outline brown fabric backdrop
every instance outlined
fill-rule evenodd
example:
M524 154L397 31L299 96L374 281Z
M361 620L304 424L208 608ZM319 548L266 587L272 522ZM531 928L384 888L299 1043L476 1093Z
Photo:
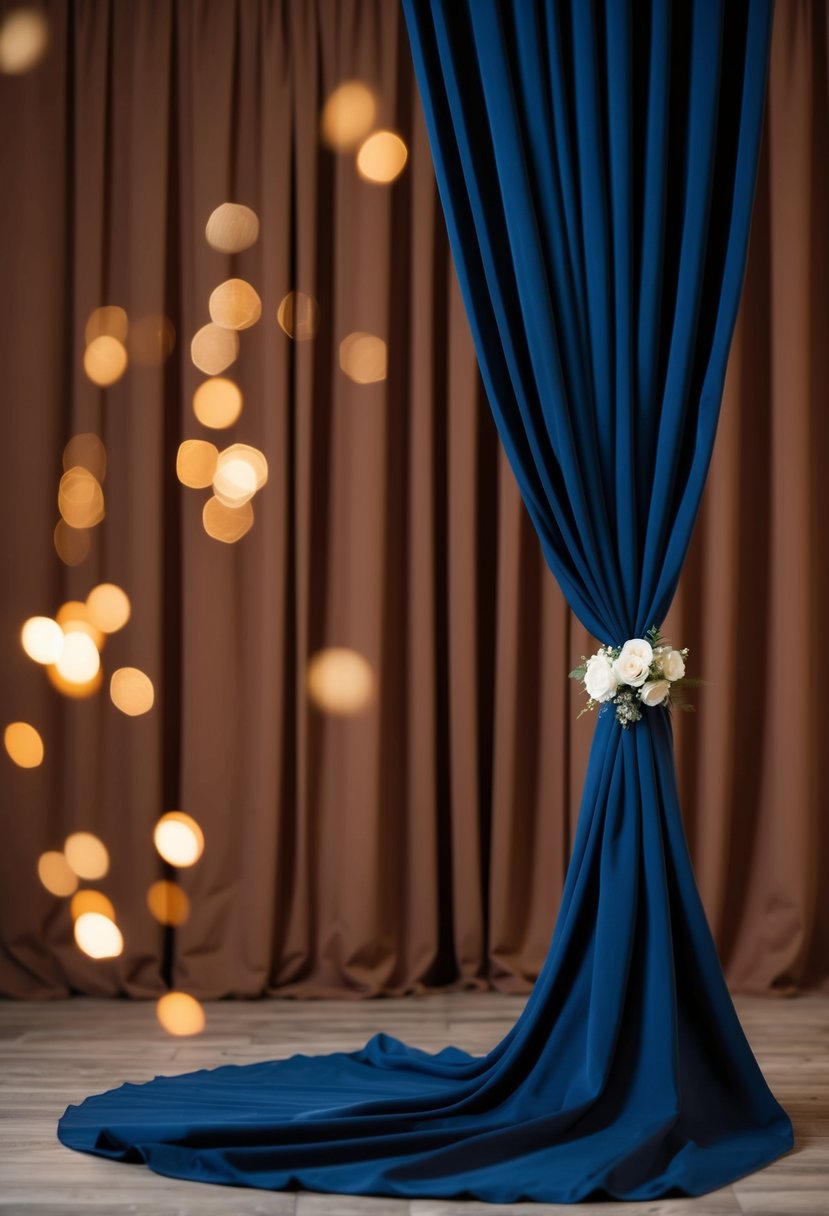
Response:
M46 739L45 764L24 772L1 755L3 807L0 865L0 990L8 995L157 994L169 980L197 995L388 995L452 984L526 991L544 961L566 868L592 726L566 673L589 644L546 570L488 415L449 254L397 0L52 2L46 6L53 33L47 58L25 77L0 77L0 309L3 588L0 644L2 721L31 720ZM705 903L731 984L760 992L825 982L829 966L823 628L829 596L829 491L826 480L829 292L829 111L826 3L782 0L776 14L766 134L746 287L714 462L695 541L668 628L711 684L697 693L698 713L677 723L677 754L689 839ZM255 443L271 463L252 533L225 547L201 530L202 493L176 482L175 453L182 438L214 438L192 416L192 394L202 378L189 360L189 338L206 319L209 291L232 273L251 280L265 308L231 373L246 393L243 418L215 441ZM133 619L104 649L105 672L127 663L147 670L156 685L156 706L146 717L125 718L102 692L89 701L66 701L19 648L21 622L85 594L102 579L122 584L133 600ZM127 944L122 959L93 963L74 948L68 906L39 887L35 862L77 828L96 831L110 847L113 869L100 886L113 898ZM401 131L411 148L405 175L392 187L371 186L317 141L319 106L333 87L351 76L372 82L382 99L378 122ZM62 447L75 432L98 431L108 447L107 514L82 565L66 568L51 548ZM84 322L102 302L173 318L179 344L163 368L135 367L104 392L82 372ZM150 838L158 814L178 807L196 816L206 832L206 855L180 878L192 898L192 918L172 934L150 919L144 892L163 872ZM352 645L373 663L380 692L372 712L347 721L310 707L303 686L307 657L325 645ZM211 251L202 236L207 215L226 198L250 204L262 219L259 243L235 258ZM389 379L356 386L338 370L338 342L352 329L378 333L389 342ZM316 340L294 346L275 322L279 300L298 287L321 302Z

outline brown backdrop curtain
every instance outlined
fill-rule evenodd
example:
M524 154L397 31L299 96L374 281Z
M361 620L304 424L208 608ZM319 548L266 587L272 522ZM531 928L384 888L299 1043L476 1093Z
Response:
M397 0L53 1L48 56L26 76L1 76L0 293L3 572L0 687L3 721L30 720L46 740L45 764L23 771L2 754L3 838L0 853L0 990L9 995L158 994L168 981L199 996L399 994L447 985L526 991L544 962L566 867L593 720L582 717L566 672L589 645L545 568L488 415L449 254ZM697 693L698 712L676 724L681 790L697 876L731 985L742 990L790 989L825 982L829 973L829 836L823 627L829 602L829 411L829 110L826 3L784 0L777 5L765 141L747 280L716 453L691 556L667 627L711 684ZM271 465L252 531L235 546L212 541L200 526L204 493L178 485L175 453L183 438L214 438L193 417L192 394L203 378L189 360L189 338L206 320L209 291L233 273L253 282L265 307L230 374L245 391L245 412L226 439L262 447ZM108 580L126 588L134 615L104 649L104 671L133 664L152 675L157 703L147 716L126 718L103 691L88 701L65 700L19 648L19 625ZM113 857L106 880L127 944L120 960L94 963L73 946L69 907L38 885L36 859L78 828L99 833ZM321 102L340 81L368 80L382 99L378 123L402 132L411 156L393 187L371 186L317 140ZM100 433L108 450L107 513L83 564L67 568L51 547L63 445L81 431ZM179 343L163 366L133 366L112 389L96 389L82 372L84 322L100 303L172 318ZM150 836L159 814L185 809L205 828L205 857L179 878L193 901L190 920L172 932L150 918L144 893L163 873ZM308 704L304 679L308 657L329 645L353 646L372 662L379 691L372 711L350 720L326 716ZM228 198L254 207L262 220L259 243L234 259L206 246L204 221ZM339 341L359 329L388 341L388 379L355 385L338 368ZM279 300L295 287L317 297L321 320L315 341L293 345L275 322Z

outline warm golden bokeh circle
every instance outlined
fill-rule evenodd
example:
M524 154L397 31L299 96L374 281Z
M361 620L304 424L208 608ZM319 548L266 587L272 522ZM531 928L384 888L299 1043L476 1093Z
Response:
M178 450L176 468L178 479L182 484L191 488L205 488L211 486L219 455L219 450L214 444L203 440L184 440Z
M105 446L99 436L91 432L84 432L73 436L65 446L62 457L62 464L65 471L75 467L80 467L86 469L96 481L102 484L105 478L107 465L107 459Z
M109 387L118 381L127 369L128 358L125 346L117 339L108 335L103 335L92 340L84 352L83 365L87 376L92 382L101 387Z
M377 102L373 91L363 82L356 80L347 80L339 85L327 98L321 114L320 129L322 140L332 149L340 152L355 149L371 128L377 112Z
M256 480L256 490L260 490L266 483L268 478L268 467L267 460L263 452L254 446L242 443L236 443L228 447L221 452L219 458L219 466L230 460L240 459L248 463L253 470Z
M80 466L73 466L64 473L60 480L58 494L58 505L61 516L69 526L77 528L87 528L95 526L104 518L104 500L102 488L96 478L87 469Z
M262 309L260 297L253 287L247 281L237 278L232 278L218 285L210 295L208 307L209 314L213 323L223 328L239 331L252 327L260 318Z
M254 518L252 503L249 501L236 508L227 506L215 495L205 502L202 515L203 526L209 536L224 543L234 543L242 538L253 526Z
M234 362L239 352L239 337L235 330L224 328L211 321L196 332L191 343L191 358L194 365L207 375L216 375L222 372Z
M97 880L105 876L109 868L109 855L105 845L95 834L80 830L69 835L64 843L64 855L70 867L79 878L89 881Z
M371 703L374 693L374 675L370 664L362 655L350 648L332 647L317 652L309 662L307 672L307 687L310 698L321 710L336 715L347 716L361 712Z
M232 426L238 419L243 409L243 395L238 386L232 381L223 377L211 377L200 385L193 396L193 409L196 417L204 426L215 429L222 429Z
M358 171L364 179L376 184L388 184L398 177L405 166L408 156L408 150L403 140L392 131L382 130L373 133L363 142L357 154L356 162Z
M94 620L87 603L82 601L68 601L61 605L56 614L56 620L63 632L65 638L69 634L75 632L85 633L93 642L99 651L103 649L106 641L105 634Z
M155 846L161 857L170 864L181 868L191 866L198 861L204 850L204 834L195 819L183 812L172 811L164 814L156 824L153 836Z
M213 481L213 487L216 497L225 505L232 508L238 508L251 499L256 491L256 473L250 462L241 457L233 457L223 460L221 454Z
M169 318L163 315L149 315L139 319L131 325L127 343L128 357L133 364L143 367L160 367L170 356L175 348L176 336L175 328Z
M56 851L49 851L42 854L38 859L37 868L38 875L42 884L51 894L61 897L69 896L77 889L78 883L77 877L69 865L63 853Z
M148 712L152 708L154 701L154 687L149 677L139 669L132 667L122 667L113 672L110 682L110 694L113 704L127 716L138 716Z
M257 241L259 233L259 221L255 211L241 204L227 202L222 204L213 211L206 224L205 234L208 244L217 251L228 253L238 253L248 248Z
M22 768L36 768L42 763L44 756L44 744L39 732L31 724L21 721L17 721L7 725L4 732L4 743L6 751L15 764Z
M56 663L63 650L65 638L60 623L55 619L43 616L37 616L27 619L21 630L21 644L26 654L37 663L45 665Z
M0 72L11 75L22 74L36 66L45 53L49 40L49 26L44 13L34 6L20 6L9 11L0 22Z
M199 1034L204 1028L206 1019L203 1007L196 999L182 992L170 992L161 997L157 1003L156 1010L159 1023L170 1034L177 1036L189 1036Z
M88 911L80 914L75 921L74 928L75 941L79 948L91 958L100 959L117 957L122 953L124 943L121 931L110 917L96 911Z
M301 291L292 291L285 296L278 307L277 316L278 323L286 334L296 341L304 341L312 339L315 335L318 327L319 310L316 300L311 296Z
M76 685L86 685L94 679L100 668L100 655L97 647L89 634L79 629L65 632L64 645L61 655L54 665L56 672L68 683Z
M102 583L94 587L87 596L86 603L90 621L101 631L108 634L116 632L125 626L131 616L131 607L129 597L123 589L112 583Z
M160 880L152 884L147 893L147 904L151 914L158 922L165 925L178 926L186 922L190 913L190 902L186 893L178 883Z
M245 444L235 444L222 451L219 455L212 483L215 495L223 505L236 509L248 502L252 497L267 481L268 469L266 457L260 450Z
M385 380L387 373L387 352L386 343L378 336L360 331L356 331L344 338L340 345L340 366L344 373L354 382L360 384L367 384Z
M65 520L60 518L53 532L53 541L56 552L63 563L71 567L81 564L89 554L91 546L90 531L85 528L74 528L67 524Z
M128 334L129 324L126 311L119 306L108 305L96 308L90 315L86 323L84 335L86 346L90 345L94 340L100 337L111 337L121 344L125 343Z
M73 920L86 913L94 912L106 917L114 922L116 918L113 904L106 895L98 891L90 889L78 890L71 898L70 909Z

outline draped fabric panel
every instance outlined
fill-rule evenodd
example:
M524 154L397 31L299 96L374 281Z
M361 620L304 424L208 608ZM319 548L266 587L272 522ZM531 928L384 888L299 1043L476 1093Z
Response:
M48 55L30 74L0 77L0 228L3 475L0 480L3 585L0 591L0 702L3 724L25 718L41 730L47 750L42 768L21 771L0 753L0 991L16 997L58 997L71 992L157 996L169 979L201 997L273 994L371 996L457 984L527 992L544 964L570 853L593 726L565 675L591 642L552 580L491 421L447 244L402 14L393 0L290 4L52 0ZM730 985L746 991L787 991L828 979L829 890L818 874L828 848L820 680L791 681L791 636L818 637L829 557L826 451L829 165L826 4L789 0L776 6L768 102L746 284L708 488L668 625L709 685L696 693L698 713L674 720L681 800L695 871ZM68 703L19 650L19 625L108 579L123 585L134 603L130 626L106 643L104 673L134 663L154 678L157 705L149 717L127 721L105 698ZM209 291L231 272L248 277L264 298L263 334L250 330L232 374L246 393L243 421L222 439L194 421L189 338L205 320ZM203 535L200 496L174 481L177 443L188 437L259 444L272 467L253 530L231 553ZM68 905L39 887L36 858L79 828L98 832L110 850L111 871L98 886L113 899L126 939L121 960L93 963L75 948ZM377 87L381 120L408 140L408 168L390 191L358 182L351 162L319 147L319 107L337 82L360 76ZM65 568L51 548L63 443L83 430L100 432L109 450L105 516L83 564ZM97 390L82 373L84 321L100 303L123 304L133 321L165 311L177 329L177 347L164 368L134 365L113 389ZM337 722L308 709L302 675L307 656L324 644L362 648L384 674L376 716ZM166 936L146 910L146 888L165 874L150 842L156 816L175 806L194 814L207 832L205 857L178 878L192 899L191 921ZM234 262L208 249L202 235L207 214L228 197L260 212L261 242ZM338 342L351 329L373 329L390 341L388 384L353 387L338 369ZM316 341L293 348L274 320L282 294L298 286L318 296L322 329ZM764 693L746 679L746 654L763 656Z
M499 5L488 0L407 0L406 13L449 235L491 407L545 555L585 627L612 644L660 622L673 596L707 474L744 269L762 119L771 13L770 3L600 4ZM145 1162L162 1174L278 1189L564 1203L595 1197L638 1199L705 1193L769 1163L792 1146L792 1125L767 1088L731 1004L692 872L679 809L669 715L660 707L624 731L609 711L598 715L575 840L551 947L525 1009L506 1038L480 1059L455 1046L430 1054L378 1032L361 1051L198 1072L98 1094L65 1112L57 1132L67 1146L116 1159Z
M549 564L576 614L590 631L611 647L661 624L676 589L709 466L744 271L758 156L771 17L770 4L609 5L475 6L408 0L406 10L449 235L494 418ZM675 785L669 717L661 708L625 732L608 706L602 708L588 768L576 845L550 951L525 1016L539 1011L553 1041L562 1022L587 1026L584 1043L557 1057L554 1072L534 1062L538 1083L585 1080L591 1115L604 1121L590 1159L551 1179L547 1196L561 1200L590 1194L590 1183L630 1198L675 1185L704 1189L724 1181L721 1152L732 1144L731 1176L791 1147L791 1125L763 1083L730 1003L688 859ZM629 1133L638 1126L620 1157L633 1170L620 1189L613 1136ZM574 1102L567 1140L584 1111ZM731 1098L721 1118L723 1086Z

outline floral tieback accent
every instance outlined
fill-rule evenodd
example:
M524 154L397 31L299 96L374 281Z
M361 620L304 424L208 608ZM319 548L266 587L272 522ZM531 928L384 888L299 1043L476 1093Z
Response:
M689 649L676 650L660 634L658 628L652 627L643 638L632 638L619 647L603 646L589 658L582 656L582 663L570 673L570 677L581 682L589 699L583 713L610 703L614 704L616 719L624 729L642 718L642 707L678 708L691 711L692 706L684 702L679 694L681 688L701 685L702 680L685 677L685 664Z

